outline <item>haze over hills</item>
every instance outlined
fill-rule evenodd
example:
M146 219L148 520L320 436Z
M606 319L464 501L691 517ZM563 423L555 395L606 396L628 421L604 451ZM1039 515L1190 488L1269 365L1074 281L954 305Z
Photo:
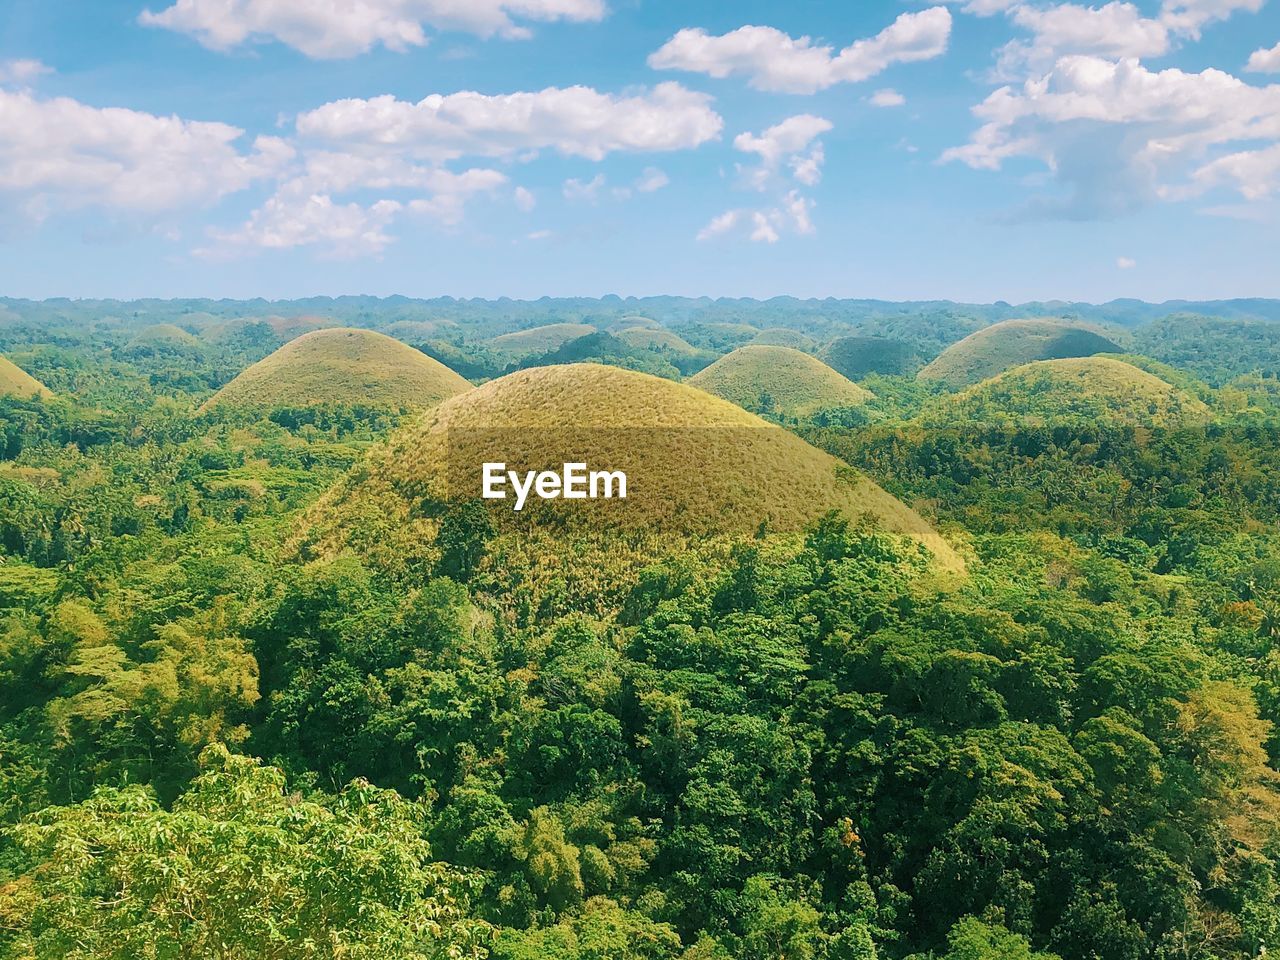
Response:
M241 373L206 402L204 410L222 407L303 407L324 404L349 404L375 409L404 410L424 409L471 388L471 384L442 363L390 337L366 330L331 327L298 337Z
M426 530L430 504L480 497L479 463L500 462L522 470L581 460L591 469L624 470L628 479L628 499L576 502L564 510L562 501L537 502L517 516L506 501L494 501L499 522L591 531L634 528L689 535L742 534L765 524L772 530L794 530L833 509L855 518L869 515L876 528L914 538L927 546L946 568L962 566L953 549L916 513L863 476L790 433L703 391L648 375L591 363L528 369L504 377L444 403L422 421L403 429L327 497L312 514L313 539L329 550L360 542L367 517L390 518L390 527Z
M789 347L750 345L734 350L691 378L690 384L754 412L778 414L789 417L807 416L820 410L856 406L872 399L873 395L811 355Z
M1092 330L1055 321L1039 319L1023 319L1002 322L982 329L952 345L918 373L920 380L936 381L954 389L980 382L1010 368L1034 361L1085 356L1103 352L1117 353L1122 351L1118 345Z
M50 397L52 393L39 381L24 371L5 357L0 355L0 396L15 397L26 399Z
M941 423L986 423L1006 420L1022 424L1075 420L1140 427L1175 427L1205 424L1211 417L1211 411L1201 400L1158 377L1127 362L1112 357L1094 356L1032 362L1006 371L959 394L941 398L926 418Z

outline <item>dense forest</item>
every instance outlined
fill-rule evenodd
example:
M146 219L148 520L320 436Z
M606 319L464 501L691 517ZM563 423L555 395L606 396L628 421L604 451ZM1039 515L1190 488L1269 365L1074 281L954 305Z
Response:
M0 958L485 958L497 960L1246 960L1280 944L1280 365L1275 304L1092 308L737 301L353 302L306 304L2 302L0 352L48 392L0 396ZM217 390L300 334L336 325L375 328L478 383L537 366L593 361L682 382L767 329L786 329L858 386L789 407L777 363L762 364L749 407L875 482L934 526L965 560L960 574L866 514L828 512L795 529L712 536L512 532L474 501L427 503L399 530L373 508L339 550L310 536L335 488L358 489L397 439L431 414L376 398L377 370L352 370L323 397L208 403ZM959 391L915 372L993 321L1046 316L1103 326L1121 350L1065 382L1057 354ZM523 354L493 340L517 330L573 322L598 329L558 344L535 336ZM674 337L620 336L641 328L673 330Z

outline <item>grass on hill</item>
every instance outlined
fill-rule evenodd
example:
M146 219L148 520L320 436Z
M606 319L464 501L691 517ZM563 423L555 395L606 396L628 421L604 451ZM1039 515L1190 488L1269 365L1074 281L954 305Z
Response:
M616 335L619 339L634 347L685 356L695 356L703 353L674 332L660 328L634 327L620 331Z
M128 348L163 347L173 347L181 349L196 350L202 349L202 343L198 338L189 332L173 324L162 323L146 327L139 331L128 343Z
M554 350L573 340L595 333L597 328L586 324L570 323L559 323L536 327L499 336L490 341L489 346L495 352L510 356L525 356L546 353Z
M831 510L868 520L878 530L915 538L933 552L945 569L964 566L950 546L915 512L839 460L730 403L693 388L645 374L594 364L575 364L518 371L448 401L422 419L402 429L335 488L311 511L305 536L310 552L327 553L349 548L386 557L416 552L434 536L431 515L450 502L483 502L501 531L573 531L574 536L657 530L681 536L749 535L763 524L773 531L795 530ZM559 470L564 462L585 462L589 470L622 470L628 477L626 500L531 500L518 515L508 500L480 501L482 463L501 462L517 470Z
M831 367L851 380L861 380L873 374L885 376L900 376L912 373L920 362L917 351L913 345L901 340L875 336L849 336L837 339L828 345L818 356Z
M721 358L689 380L689 384L754 412L792 417L808 416L820 410L857 406L873 398L870 392L852 382L813 356L789 347L749 345L738 349Z
M471 384L448 367L417 350L380 333L362 329L332 328L310 333L291 341L249 368L217 392L202 409L237 407L288 408L328 405L353 405L376 409L401 410L425 409L471 388Z
M1036 361L1090 356L1095 354L1123 352L1116 344L1091 329L1052 320L1025 319L1006 321L981 329L949 347L918 374L919 379L938 382L951 389L959 389L991 378L1005 370Z
M1170 428L1203 424L1211 418L1210 410L1199 398L1132 364L1112 357L1097 356L1033 362L1007 371L959 394L941 398L925 412L925 420L934 423L991 423L1010 422L1022 425L1050 423L1072 420L1147 428Z
M806 352L815 352L818 348L818 341L811 337L799 331L784 327L773 327L760 331L751 341L752 345L789 347Z
M612 321L605 327L609 333L617 333L628 330L641 328L650 329L662 329L662 325L658 321L643 315L628 315Z
M51 397L52 393L39 381L4 357L0 355L0 396L16 397L26 399Z

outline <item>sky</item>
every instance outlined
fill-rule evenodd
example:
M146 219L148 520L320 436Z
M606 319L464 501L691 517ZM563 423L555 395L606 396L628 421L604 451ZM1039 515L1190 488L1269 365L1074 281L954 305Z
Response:
M23 297L292 297L352 294L478 297L638 295L851 297L985 301L1280 297L1280 0L1139 0L1091 6L1042 0L768 0L65 0L0 0L0 295Z

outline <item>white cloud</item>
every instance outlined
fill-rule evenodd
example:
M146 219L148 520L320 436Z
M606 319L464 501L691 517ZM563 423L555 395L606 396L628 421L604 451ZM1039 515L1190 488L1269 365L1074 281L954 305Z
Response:
M599 21L605 14L604 0L324 0L179 0L161 12L144 11L139 17L141 24L183 32L210 49L227 50L249 42L276 40L315 58L342 58L364 53L379 44L399 52L427 42L426 28L463 31L485 37L525 38L530 30L515 21Z
M892 108L905 105L906 99L902 94L893 89L882 89L877 91L868 98L868 102L872 105L881 108Z
M1117 258L1116 265L1120 270L1129 270L1133 269L1138 265L1135 259L1122 256Z
M600 160L612 152L655 152L688 149L718 137L724 122L710 106L711 98L674 83L664 83L646 91L627 96L610 95L582 86L498 95L463 92L447 95L432 95L414 104L389 96L335 101L298 116L297 129L302 138L374 149L408 151L442 160L468 155L509 157L551 148L565 155Z
M16 85L23 86L28 85L40 76L54 72L52 69L37 59L12 59L8 60L0 60L0 85Z
M1011 41L999 51L997 76L1007 78L1025 76L1027 71L1040 71L1052 65L1059 57L1069 54L1087 54L1116 59L1126 57L1142 58L1164 55L1170 48L1169 28L1159 20L1146 18L1133 3L1116 1L1100 7L1090 7L1069 3L1040 8L1024 5L1013 6L1009 11L1013 23L1033 34L1030 41Z
M535 195L526 188L522 186L518 186L514 191L513 196L517 208L523 212L531 212L536 206L537 201Z
M697 235L696 240L705 241L737 232L744 235L753 242L776 244L784 232L799 234L810 234L815 231L809 215L814 203L793 189L782 197L778 206L765 209L732 209L714 217Z
M996 170L1009 158L1026 157L1042 160L1066 195L1037 202L1031 213L1079 218L1105 217L1127 213L1154 199L1182 199L1232 176L1225 167L1214 167L1215 153L1233 142L1280 141L1280 85L1257 88L1218 70L1189 73L1174 69L1153 72L1131 58L1115 62L1093 57L1065 57L1045 76L994 91L973 113L983 122L968 144L944 152L943 161L957 160L976 168ZM1234 167L1241 170L1246 161L1237 159ZM1247 189L1237 176L1238 190Z
M280 138L258 137L247 153L237 147L245 132L231 125L159 116L122 108L96 108L68 98L38 99L27 91L0 91L0 193L11 192L20 197L30 215L40 216L56 210L94 206L120 211L151 214L208 204L275 174L293 158L293 149Z
M739 151L759 154L765 168L770 171L776 170L786 156L800 153L817 137L831 130L833 124L824 118L808 114L801 114L789 118L767 129L758 135L747 132L738 135L734 140L734 147Z
M605 185L606 180L604 174L598 174L589 181L585 181L575 178L567 179L563 185L563 195L568 201L579 202L597 203L599 190Z
M548 239L554 236L552 231L545 229L541 229L526 234L526 239L532 241L540 241Z
M1164 0L1161 10L1161 20L1176 32L1194 39L1199 39L1202 28L1211 23L1228 19L1238 11L1257 13L1262 7L1266 0Z
M946 51L953 22L948 8L939 6L903 15L874 38L857 41L835 54L831 46L817 45L807 35L796 39L772 27L749 25L716 37L699 28L682 29L648 59L652 68L697 72L721 79L732 75L745 76L755 89L795 93L812 93L843 82L863 82L895 64L935 59Z
M1246 69L1253 72L1268 73L1280 73L1280 42L1270 49L1260 49L1253 52L1248 61Z
M666 173L657 167L648 167L643 170L641 175L633 184L633 189L640 193L653 193L669 185L670 181Z
M405 208L395 201L383 200L366 207L356 203L335 203L330 196L322 194L299 196L279 194L266 201L239 230L231 232L211 231L215 245L195 251L197 255L209 259L223 259L251 249L259 248L280 250L304 246L320 246L330 255L344 258L379 254L393 241L385 229Z
M1280 192L1280 143L1263 149L1237 152L1217 159L1201 167L1193 176L1197 192L1223 184L1233 187L1247 200L1261 200Z

